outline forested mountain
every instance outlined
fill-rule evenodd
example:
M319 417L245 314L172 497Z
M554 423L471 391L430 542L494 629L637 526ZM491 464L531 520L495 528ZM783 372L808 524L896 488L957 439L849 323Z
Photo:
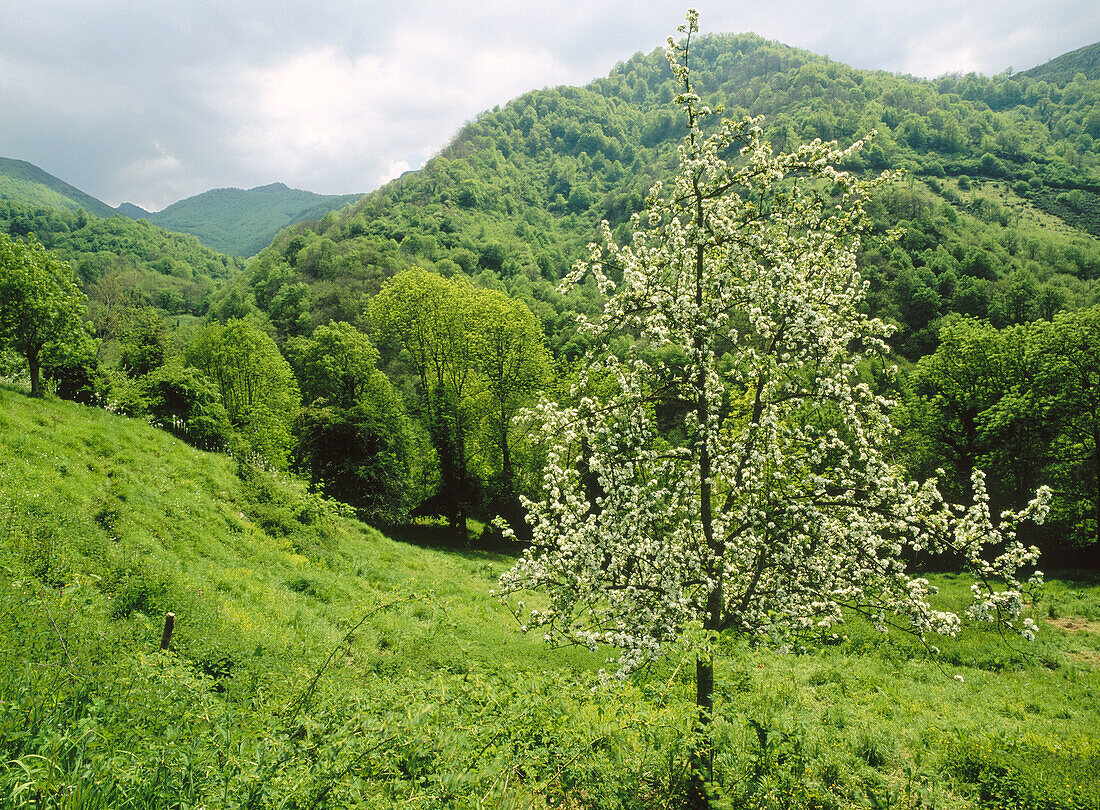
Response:
M167 313L200 315L205 312L208 297L220 282L242 269L244 263L240 259L216 253L193 236L168 231L144 221L135 221L121 216L101 217L92 215L82 208L72 211L64 208L0 200L0 231L16 237L32 236L72 265L79 281L95 302L106 288L124 290Z
M360 195L324 195L289 187L278 182L245 190L237 188L214 189L179 201L158 212L150 212L128 201L114 208L26 161L0 157L0 202L36 209L55 209L76 213L82 210L97 217L108 218L119 215L134 220L146 220L166 230L196 236L201 243L214 251L242 258L252 256L268 245L280 230L303 220L318 219L329 211L337 210L359 199Z
M0 200L66 210L75 212L81 209L101 217L108 217L117 213L110 206L61 180L28 162L9 158L0 158Z
M533 91L479 116L430 162L347 207L285 229L239 273L242 263L144 222L0 203L0 228L16 236L32 234L73 264L90 298L100 344L98 367L82 366L76 389L132 413L170 420L209 419L201 442L233 441L281 466L293 466L367 515L448 514L454 526L515 507L516 495L535 486L540 460L510 417L541 392L568 390L569 365L586 351L590 337L576 329L577 315L598 313L602 297L591 279L563 294L556 285L607 222L621 243L654 183L673 175L684 127L674 100L677 90L662 51L636 55L590 85ZM847 167L862 175L899 171L870 203L871 231L858 260L869 287L864 308L897 327L890 340L898 358L912 363L936 353L946 326L963 316L1002 330L1085 310L1098 302L1095 280L1100 274L1100 81L1077 76L1063 86L1025 76L948 75L932 81L853 68L752 35L706 36L692 46L692 80L708 104L724 106L726 117L759 116L775 150L786 150L816 138L848 141L874 133L868 146L848 158ZM920 398L941 396L925 384L909 407L908 457L920 470L935 470L948 453L934 434L948 417ZM278 185L245 191L224 190L193 198L195 218L267 198L270 212L297 193ZM993 434L973 423L953 483L966 488L968 465L1002 464ZM211 322L196 331L172 336L163 313L205 315ZM1032 420L1048 405L1072 411L1036 388L1020 412ZM1027 480L1082 475L1080 466L1056 470L1045 456ZM993 474L994 497L1009 502L1013 461ZM985 419L999 418L1000 398L966 406ZM1056 346L1060 333L1028 341L1035 346Z
M280 182L245 190L237 188L219 188L181 200L156 213L145 212L136 206L119 207L120 213L136 218L146 219L168 230L195 235L205 246L233 256L245 257L252 256L268 245L281 229L303 220L319 218L329 211L336 210L358 199L360 195L323 195L298 189L292 189Z
M936 319L954 310L1005 324L1036 316L1045 307L1077 306L1093 301L1092 281L1100 272L1100 81L1075 79L1062 86L1024 76L949 75L930 81L854 68L752 35L707 36L696 43L692 64L694 82L709 103L724 105L727 116L761 115L774 146L780 150L814 138L848 140L878 132L851 167L862 172L902 169L904 178L882 192L874 213L879 233L901 226L900 242L870 245L862 256L874 310L900 325L895 345L911 358L932 349ZM563 302L553 286L594 236L600 219L607 219L620 238L654 181L668 174L683 127L673 107L674 83L660 51L636 55L587 87L562 87L528 93L475 119L420 171L406 174L343 212L285 230L254 262L242 281L285 338L333 319L354 321L385 278L404 267L419 265L447 275L461 272L524 299L541 319L553 348L572 354L571 309L585 306L584 299Z
M577 314L595 315L603 303L593 279L562 294L556 284L598 237L600 220L607 220L619 243L631 239L630 220L656 182L673 176L685 127L674 101L678 91L662 51L637 55L587 86L533 91L479 116L421 170L404 175L348 209L284 230L212 306L216 317L239 316L253 304L265 315L277 343L293 355L298 342L332 321L356 324L377 342L381 363L419 432L420 459L435 459L418 480L434 481L412 499L424 509L440 508L460 524L463 511L440 500L449 496L477 511L523 478L503 475L502 458L486 429L477 388L446 391L447 375L416 359L433 340L440 370L477 371L454 353L477 345L480 315L447 301L465 296L463 284L505 292L534 312L562 378L592 339L576 328ZM703 37L692 45L692 82L707 104L724 107L726 117L759 116L774 149L787 151L816 138L849 142L873 133L870 144L850 157L845 167L865 176L894 170L899 176L879 190L867 210L873 225L859 256L859 267L869 285L863 307L897 327L889 340L903 368L936 351L945 326L964 316L1003 330L1088 310L1096 303L1100 266L1100 82L1077 76L1063 86L1028 77L948 75L933 81L856 69L752 35ZM966 498L973 469L986 468L995 507L1021 507L1022 481L1054 485L1058 517L1047 537L1089 544L1093 522L1077 518L1100 503L1100 478L1094 491L1073 482L1094 480L1087 466L1094 452L1077 439L1082 428L1052 415L1073 412L1050 391L1026 383L1056 366L1035 356L1033 372L1014 377L1020 384L988 386L958 407L975 418L955 434L935 388L903 373L890 395L909 402L907 443L898 449L922 476L953 464L945 485ZM1003 435L1024 436L1041 423L1050 431L1046 446L1072 448L1073 463L1059 466L1071 451L1023 460L1003 450ZM1062 319L1050 336L1032 339L1030 331L1006 332L1009 352L1045 352L1078 328L1078 320ZM350 410L334 411L327 399L308 417L324 428L309 440L334 442L352 428ZM388 312L418 307L434 296L439 301L429 327L402 332L387 326ZM416 266L452 285L435 293L422 277L397 275ZM961 457L950 448L957 434L970 443Z

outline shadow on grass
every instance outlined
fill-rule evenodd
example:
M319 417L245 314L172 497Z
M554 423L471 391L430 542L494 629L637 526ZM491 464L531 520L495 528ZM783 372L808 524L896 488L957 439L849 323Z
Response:
M1044 570L1044 578L1049 581L1054 580L1060 581L1068 587L1076 589L1082 589L1100 586L1100 570L1085 568L1053 568Z
M442 549L454 552L471 559L479 559L489 555L503 555L511 557L519 557L527 545L521 542L508 540L500 532L472 521L464 539L455 535L445 522L419 520L411 523L381 525L377 527L392 539L425 548Z

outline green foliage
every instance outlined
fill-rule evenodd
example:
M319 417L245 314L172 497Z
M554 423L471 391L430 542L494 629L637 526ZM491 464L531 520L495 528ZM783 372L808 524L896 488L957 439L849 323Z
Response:
M964 319L951 320L941 328L937 351L921 359L908 378L910 397L905 405L902 441L912 468L920 477L940 475L944 488L955 497L963 497L972 471L979 467L989 472L989 487L996 509L1019 508L1039 484L1050 485L1055 495L1046 531L1027 530L1053 553L1092 561L1100 550L1096 528L1100 497L1097 461L1100 457L1096 429L1100 415L1100 394L1095 387L1100 365L1095 346L1100 339L1100 309L1094 307L1056 314L1053 320L997 329L988 323Z
M1100 79L1100 42L1077 49L1023 72L1021 75L1039 81L1062 85L1074 82L1079 73L1092 80Z
M167 230L194 235L203 244L216 251L238 257L251 257L271 243L272 238L283 228L304 220L319 220L326 213L340 208L357 200L359 195L323 195L287 187L280 182L247 190L235 188L214 189L177 202L158 212L145 215L149 222Z
M488 488L488 505L493 514L503 514L518 526L522 523L518 500L521 479L531 479L532 459L513 417L536 397L548 379L549 360L542 335L529 308L499 292L477 288L460 276L447 278L425 270L410 270L395 275L372 301L365 317L395 365L406 362L415 380L413 407L433 445L439 468L438 491L418 506L420 513L447 515L456 536L465 537L465 522L469 511L484 512L483 495Z
M982 737L965 738L954 745L948 756L948 770L959 779L976 786L982 806L1011 807L1026 810L1089 810L1100 807L1100 787L1094 777L1100 767L1100 748L1092 741L1061 737L1051 738L1028 733L1021 741Z
M286 353L296 373L304 402L309 403L322 398L341 408L350 408L362 399L378 366L379 354L366 336L349 323L336 323L318 327L310 338L293 338L286 344Z
M270 337L251 321L231 319L224 324L213 322L204 325L194 333L185 353L186 363L198 369L216 384L234 431L244 443L244 452L256 454L277 467L286 468L291 447L291 424L300 401L298 388L289 365Z
M51 355L56 357L74 353L85 353L82 338L85 334L85 297L77 287L70 267L32 238L27 242L18 241L0 233L0 346L11 348L25 359L29 370L32 395L37 396L42 393L40 374L43 362Z
M0 232L18 236L32 234L75 268L78 279L87 288L94 310L104 294L108 296L101 306L109 311L120 287L143 302L175 314L199 314L205 311L208 297L217 283L240 270L243 265L239 260L217 254L200 244L194 237L171 233L143 221L136 222L120 216L101 218L82 211L75 212L0 199Z
M141 377L137 382L138 393L143 401L145 412L153 422L198 448L208 450L223 450L228 444L232 429L228 414L215 384L196 369L170 364L157 368Z
M78 214L83 210L96 216L109 217L117 213L109 206L27 162L8 158L0 158L0 199L17 201L23 204L69 211Z
M380 356L364 335L346 322L318 327L311 339L292 338L287 347L307 404L297 416L293 427L296 440L294 459L297 467L308 474L312 484L333 498L354 506L365 520L393 522L405 517L413 491L412 461L414 437L401 400L384 374L376 367Z

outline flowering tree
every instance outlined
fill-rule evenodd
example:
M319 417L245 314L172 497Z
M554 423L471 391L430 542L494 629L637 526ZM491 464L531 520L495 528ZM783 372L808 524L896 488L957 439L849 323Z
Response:
M1014 526L1024 515L1007 516L998 529L990 519L980 474L974 506L966 510L945 506L933 484L911 482L883 451L891 434L888 403L860 375L865 359L885 355L887 327L860 309L866 285L854 266L866 197L873 184L836 168L861 142L843 151L820 141L774 156L756 121L723 121L707 135L703 124L714 115L693 91L685 61L698 16L690 11L681 47L669 40L668 59L684 90L676 100L688 118L678 174L668 188L656 186L635 221L632 244L616 245L605 222L603 240L566 280L573 284L591 272L607 299L601 320L586 325L599 349L588 356L566 406L544 402L538 407L548 458L543 498L528 504L533 532L532 548L501 580L505 597L530 588L547 591L547 604L524 613L525 625L543 629L547 639L617 647L621 673L653 658L692 628L701 628L696 675L701 724L705 727L713 706L713 672L709 641L721 633L781 644L802 632L827 630L851 612L866 615L881 629L899 625L917 634L956 632L961 617L932 608L928 581L908 574L902 548L956 552L980 575L970 615L1030 633L1030 625L1016 625L1022 602L1017 570L1038 554L1015 541ZM1046 501L1038 498L1025 512L1040 518ZM987 562L985 550L1001 543L1002 553ZM609 346L632 346L616 355Z

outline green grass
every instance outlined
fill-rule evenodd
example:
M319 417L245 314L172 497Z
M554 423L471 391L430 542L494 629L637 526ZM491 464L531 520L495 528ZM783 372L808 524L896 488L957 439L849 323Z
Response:
M424 525L401 529L412 543L395 542L308 493L298 482L244 467L221 455L201 453L142 423L70 404L30 399L11 389L0 389L0 807L671 807L684 795L694 710L694 659L682 649L624 682L601 683L602 657L574 649L554 650L525 635L489 591L511 558L467 549L440 548L438 528ZM901 636L880 637L858 621L844 627L844 637L798 655L728 645L717 662L715 807L939 807L1100 808L1100 632L1100 590L1095 579L1077 571L1054 579L1030 608L1041 632L1031 645L975 628L941 642L939 656ZM945 605L963 601L970 583L963 576L936 576ZM158 651L165 611L178 616L170 652Z

